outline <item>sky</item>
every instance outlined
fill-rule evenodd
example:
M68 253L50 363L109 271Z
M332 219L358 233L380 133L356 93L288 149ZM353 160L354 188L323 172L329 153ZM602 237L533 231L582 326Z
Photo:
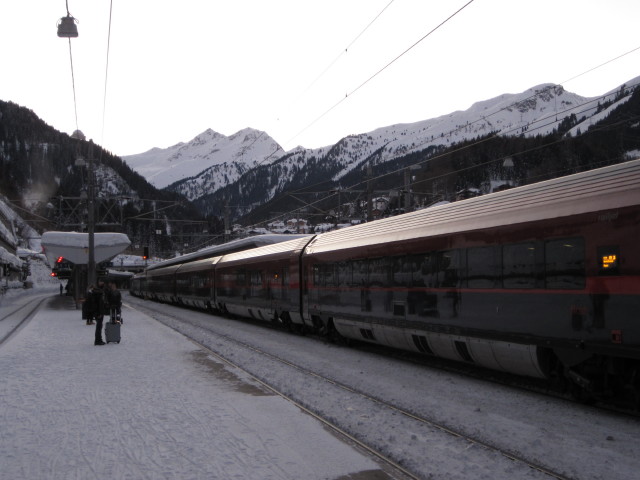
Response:
M640 40L637 23L640 18L640 3L636 0L539 0L532 2L505 0L328 0L91 0L67 0L70 14L78 20L79 37L70 40L57 37L56 23L68 13L64 0L23 0L2 3L0 99L29 108L53 128L71 134L76 128L114 154L122 156L186 142L209 128L228 136L248 126L266 132L287 151L298 145L314 148L330 145L347 136L394 124L415 122L470 108L473 103L507 93L518 93L542 83L562 84L567 90L586 97L601 95L640 75Z

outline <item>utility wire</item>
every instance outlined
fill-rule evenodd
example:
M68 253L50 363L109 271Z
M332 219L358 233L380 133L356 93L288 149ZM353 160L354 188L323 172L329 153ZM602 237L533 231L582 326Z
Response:
M101 144L103 144L104 138L105 117L106 111L107 89L108 77L109 63L110 41L111 34L112 14L112 10L113 0L110 0L109 20L108 27L107 48L104 87L102 121ZM102 157L102 147L100 150L100 157Z
M69 46L69 51L71 70L72 82L72 86L74 102L75 119L76 127L76 131L79 131L78 123L77 104L76 97L75 80L73 62L71 43L71 37L68 38ZM69 10L68 4L68 0L65 0L67 15L67 17L72 17Z
M69 46L69 52L71 69L72 85L74 104L76 131L79 131L78 122L77 103L76 96L75 81L73 61L71 43L71 38L68 38Z
M338 106L348 98L354 94L407 53L444 25L473 2L475 0L471 0L456 11L434 28L413 44L376 72L353 90L349 92L340 100L319 116L286 142L288 143L295 139L315 124Z
M640 46L637 47L618 56L607 61L592 68L573 77L562 83L567 83L580 77L602 67L627 55L628 55L638 50L640 50Z
M349 48L356 43L356 42L375 22L395 0L391 0L370 22L336 57L309 85L298 97L293 103L295 103L299 98L305 94L327 73L344 54L346 54Z
M313 87L335 64L343 55L347 53L348 49L355 44L358 39L369 29L388 8L395 0L391 0L369 23L335 58L306 88L306 89L295 98L287 108L288 110L293 105ZM269 155L256 164L261 165L279 151L280 147ZM299 134L292 138L292 140L298 136Z

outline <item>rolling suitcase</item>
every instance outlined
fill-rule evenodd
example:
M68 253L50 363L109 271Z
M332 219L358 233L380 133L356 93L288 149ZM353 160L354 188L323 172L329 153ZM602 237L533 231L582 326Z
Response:
M105 331L106 343L120 343L121 338L120 331L121 325L120 314L117 312L112 310L111 312L110 321L106 322L105 327Z
M120 333L120 329L121 325L118 323L114 323L110 321L105 324L105 335L107 344L112 342L115 343L120 343L121 336Z

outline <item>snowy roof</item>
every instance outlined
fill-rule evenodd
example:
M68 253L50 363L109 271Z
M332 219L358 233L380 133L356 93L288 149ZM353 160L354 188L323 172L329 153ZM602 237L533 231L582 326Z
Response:
M87 264L89 253L89 237L88 233L71 232L50 232L43 233L41 243L46 256L52 266L58 257L62 256L69 261L76 264ZM126 249L131 243L127 235L120 233L94 233L94 254L95 262L101 262L112 258Z
M9 264L14 266L18 268L22 268L22 261L16 256L7 251L5 248L0 246L0 263L5 264Z

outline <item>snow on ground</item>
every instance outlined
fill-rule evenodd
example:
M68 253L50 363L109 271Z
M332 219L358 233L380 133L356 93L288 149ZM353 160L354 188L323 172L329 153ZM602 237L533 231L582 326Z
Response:
M220 353L312 410L334 421L344 430L393 457L414 472L420 472L424 478L501 480L549 478L543 474L435 428L417 426L404 416L388 411L356 394L350 394L326 382L300 376L260 356L238 351L235 339L351 387L357 392L364 392L490 445L496 446L564 474L567 478L587 480L635 479L640 468L640 424L638 420L606 413L592 408L438 370L320 341L314 338L292 335L252 323L218 317L153 302L130 298L128 302Z
M184 337L134 310L124 309L123 343L93 346L94 327L85 325L69 297L48 294L47 305L9 340L0 345L0 368L4 374L0 390L0 452L2 477L16 479L282 479L335 479L370 471L370 478L386 478L373 461L340 441L309 416L287 401L265 390L244 375L216 361ZM17 296L0 307L0 317L29 299L24 296Z

